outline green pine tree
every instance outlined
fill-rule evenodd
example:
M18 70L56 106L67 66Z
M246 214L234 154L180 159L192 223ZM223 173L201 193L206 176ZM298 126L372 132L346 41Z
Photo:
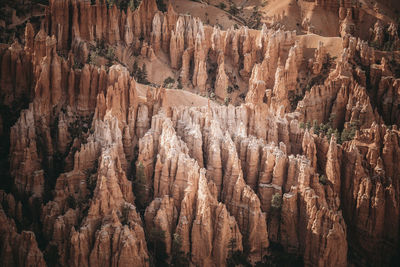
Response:
M166 247L164 242L165 240L165 232L161 229L153 227L148 234L148 247L150 254L150 265L153 266L168 266L166 261L168 257L167 253L166 252Z
M174 233L173 238L172 247L171 262L171 266L181 266L179 267L189 266L190 261L189 259L189 255L184 253L181 249L182 249L182 240L181 236L177 233Z
M139 209L142 209L146 207L147 201L148 190L147 189L147 182L144 165L139 160L139 162L136 167L136 176L134 182L134 192L136 197L136 201Z
M138 66L137 60L135 60L133 64L132 71L132 75L133 75L135 79L137 79L139 67Z
M145 62L142 66L141 73L141 83L145 84L149 84L149 83L147 79L147 70Z
M282 206L282 195L278 192L274 194L271 201L271 206L276 209L280 209Z

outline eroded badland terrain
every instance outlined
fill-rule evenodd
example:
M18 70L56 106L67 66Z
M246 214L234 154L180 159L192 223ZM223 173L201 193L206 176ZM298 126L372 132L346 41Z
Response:
M0 12L0 265L7 266L299 266L398 266L400 246L400 4L398 0L247 0L243 1L135 0L89 0L12 1L2 0Z

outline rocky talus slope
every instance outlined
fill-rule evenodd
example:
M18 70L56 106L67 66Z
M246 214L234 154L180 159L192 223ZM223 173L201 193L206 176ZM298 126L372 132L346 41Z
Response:
M121 10L102 1L51 0L41 27L37 29L28 22L24 42L0 47L1 70L0 75L0 172L0 262L5 266L230 266L236 264L299 264L307 266L391 266L399 263L400 231L400 100L399 53L376 50L365 41L347 34L341 37L338 58L334 58L322 42L314 49L308 48L295 32L269 29L253 30L244 27L221 30L188 15L178 15L169 4L166 12L158 11L155 0L143 0L136 10ZM167 89L154 84L144 85L134 78L130 59L136 57L150 63L162 59L179 78L184 90ZM99 64L91 59L92 48L100 41L115 51L114 64ZM192 103L201 97L187 91L205 94L211 88L213 95L206 105L177 105L170 97L189 98ZM236 82L242 83L243 100L234 105L219 103L232 95L228 88Z

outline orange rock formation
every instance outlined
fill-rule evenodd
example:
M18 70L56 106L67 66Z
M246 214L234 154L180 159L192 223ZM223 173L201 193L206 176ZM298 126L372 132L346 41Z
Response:
M159 260L160 247L164 248L164 262L169 264L181 257L194 266L227 266L236 252L252 264L273 260L277 247L308 266L388 265L398 263L400 183L400 81L398 75L399 58L397 52L385 52L370 47L367 41L350 35L361 16L348 1L314 1L316 7L339 13L341 38L336 60L332 55L332 49L320 42L311 49L305 39L316 35L298 36L295 31L241 28L224 30L204 24L200 19L177 14L169 4L166 12L158 11L155 0L143 0L136 10L120 10L101 1L51 0L40 30L36 31L31 23L26 26L24 46L17 41L0 50L1 67L0 80L2 155L1 164L5 174L0 189L0 259L4 266L150 266ZM236 84L245 97L234 105L221 105L186 91L141 84L133 76L129 59L132 55L146 62L164 61L171 72L176 74L184 89L204 94L211 89L219 101L232 96L227 87ZM100 41L117 52L112 66L92 64L90 48ZM377 22L373 30L373 41L381 43L381 25Z

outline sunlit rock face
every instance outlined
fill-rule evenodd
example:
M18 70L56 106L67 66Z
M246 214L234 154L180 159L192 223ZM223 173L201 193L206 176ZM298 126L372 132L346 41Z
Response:
M351 1L289 1L291 7L308 6L311 15L326 11L335 14L337 35L327 37L263 25L259 30L244 26L225 28L210 25L200 18L176 13L172 2L160 11L155 0L146 0L126 8L108 1L50 0L39 23L26 23L25 32L12 43L0 46L0 136L0 169L3 174L0 186L0 259L4 266L231 266L237 264L296 264L308 266L389 266L398 264L400 212L400 85L398 52L379 50L389 39L395 51L398 43L398 29L394 21L376 20L367 39L357 33L363 10L357 11Z

